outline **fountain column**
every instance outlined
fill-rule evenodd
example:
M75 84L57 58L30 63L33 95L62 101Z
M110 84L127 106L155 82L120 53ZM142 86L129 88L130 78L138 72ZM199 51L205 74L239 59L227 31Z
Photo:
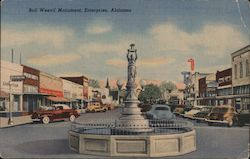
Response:
M124 100L125 105L123 108L120 118L116 122L116 128L119 129L131 132L149 132L153 130L149 127L149 121L142 116L141 110L138 106L139 102L140 103L136 94L136 88L137 86L135 81L137 72L136 71L137 51L134 44L130 44L130 50L129 48L127 54L128 66L126 90L126 97L125 102Z

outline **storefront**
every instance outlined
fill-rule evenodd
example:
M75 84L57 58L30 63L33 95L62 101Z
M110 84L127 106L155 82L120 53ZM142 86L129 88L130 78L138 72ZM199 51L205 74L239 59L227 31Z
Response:
M248 109L250 109L250 64L250 45L247 45L247 46L231 54L232 64L232 84L233 96L234 104L238 111Z
M63 80L63 85L64 97L70 101L70 107L79 107L79 106L83 107L83 99L84 101L83 94L83 86L79 84L72 82L68 80L63 79L62 82Z
M15 81L10 81L10 77L14 75L23 75L23 67L17 64L8 62L9 61L1 61L1 106L3 111L9 111L9 102L11 102L11 111L15 112L22 111L23 111L23 106L22 102L23 96L22 98L23 86L23 82L21 81L13 82Z
M23 65L23 74L26 78L23 82L23 110L28 112L31 113L36 110L41 106L41 102L42 98L43 95L38 92L39 88L39 73L40 71L36 69Z
M89 81L87 77L83 76L79 76L77 77L61 77L61 78L75 83L83 86L83 91L82 89L83 96L83 100L87 101L89 96L88 93Z
M49 96L43 96L41 101L41 105L44 106L49 106L56 103L69 103L69 100L65 99L63 93L63 84L62 79L44 72L40 72L39 77L40 82L39 85L39 93L45 94ZM52 98L52 97L56 97L57 98Z
M0 66L1 77L0 86L1 84L0 97L0 127L7 127L11 125L17 125L31 122L31 119L27 112L24 110L23 103L23 81L17 81L15 82L10 80L11 75L12 76L18 76L23 75L23 68L21 65L5 61L1 61L1 68Z
M218 83L217 94L217 98L216 96L217 101L217 105L230 105L234 104L232 102L232 68L229 68L221 71L217 71L216 74L216 82Z

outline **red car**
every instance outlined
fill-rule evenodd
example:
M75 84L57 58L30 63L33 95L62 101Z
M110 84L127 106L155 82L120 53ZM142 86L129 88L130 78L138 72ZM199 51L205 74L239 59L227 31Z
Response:
M79 113L75 110L72 109L68 106L64 104L54 104L56 105L46 107L42 107L37 111L33 113L31 118L34 120L38 120L45 124L49 124L47 123L58 120L62 120L69 119L71 122L75 120L79 115Z

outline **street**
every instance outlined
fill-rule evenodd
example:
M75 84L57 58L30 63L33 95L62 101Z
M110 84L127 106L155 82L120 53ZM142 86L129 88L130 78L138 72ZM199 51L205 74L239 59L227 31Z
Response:
M108 157L77 154L69 149L68 144L68 130L70 130L70 122L66 121L62 121L58 122L50 123L46 125L38 123L34 123L7 128L0 129L0 152L2 158L110 158ZM205 123L194 123L194 128L196 129L197 141L197 150L191 153L175 157L165 157L168 158L237 158L247 158L248 153L249 131L248 126L240 127L236 126L229 128L225 126L209 126ZM83 114L77 119L78 121L91 122L103 120L103 119L108 120L118 118L120 109L115 109L117 110L108 111L104 113L89 113ZM113 157L117 159L121 157Z

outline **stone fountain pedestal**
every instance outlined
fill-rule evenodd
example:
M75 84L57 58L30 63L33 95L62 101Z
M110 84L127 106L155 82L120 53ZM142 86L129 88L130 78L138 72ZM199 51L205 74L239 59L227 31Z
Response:
M136 88L137 86L135 82L136 74L136 72L137 50L133 47L136 45L132 44L131 44L127 54L128 66L127 78L128 77L126 88L127 88L125 106L123 109L121 116L116 122L116 129L124 131L135 132L149 132L153 130L151 129L149 125L149 121L142 116L141 113L141 109L138 107L139 101L136 94Z

